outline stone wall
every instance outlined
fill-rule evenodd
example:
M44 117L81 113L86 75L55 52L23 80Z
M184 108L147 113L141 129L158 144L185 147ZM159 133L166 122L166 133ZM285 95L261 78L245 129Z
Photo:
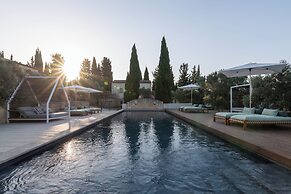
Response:
M6 109L5 109L2 107L0 107L0 123L5 123L6 121Z

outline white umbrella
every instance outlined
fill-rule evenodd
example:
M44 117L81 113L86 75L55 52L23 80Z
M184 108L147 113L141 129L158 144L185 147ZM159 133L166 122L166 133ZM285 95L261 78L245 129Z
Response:
M200 88L200 86L196 84L188 84L190 85L185 85L177 88L185 90L191 90L191 105L192 103L192 90L195 90Z
M75 104L77 101L77 95L76 93L78 92L87 93L91 94L89 93L102 93L102 91L91 88L84 87L79 85L70 85L72 86L68 86L64 87L65 90L69 90L74 91L75 95Z
M250 76L250 108L251 106L252 88L251 79L251 75L258 75L265 74L280 73L285 68L286 64L284 63L250 63L239 66L238 66L224 70L219 71L228 77L235 77L246 76Z
M84 87L79 85L71 85L73 86L69 86L63 87L67 90L71 90L76 92L91 93L102 93L102 91L91 88Z

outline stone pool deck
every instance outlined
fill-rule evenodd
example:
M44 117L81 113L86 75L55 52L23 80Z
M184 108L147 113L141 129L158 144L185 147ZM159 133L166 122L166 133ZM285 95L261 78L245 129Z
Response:
M291 170L291 127L267 126L263 126L249 127L244 131L241 125L225 125L223 120L218 120L215 122L213 122L213 118L214 112L206 113L185 113L178 110L167 110L167 112L175 116L209 132L217 136L242 148L259 155L267 159L287 168Z
M5 124L0 124L0 170L10 165L18 162L26 158L31 156L36 153L50 148L58 143L62 142L66 139L71 137L85 130L95 124L118 113L123 110L115 111L106 110L99 113L86 116L78 117L71 117L71 128L69 129L68 123L66 119L62 120L54 121L49 122L48 124L44 122L24 122Z

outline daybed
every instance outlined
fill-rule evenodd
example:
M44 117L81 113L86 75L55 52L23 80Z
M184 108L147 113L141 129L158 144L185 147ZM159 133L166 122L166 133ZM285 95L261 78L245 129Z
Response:
M10 110L11 114L14 114L15 117L8 119L11 120L15 120L13 121L22 120L46 120L47 118L46 112L40 107L18 107L17 110ZM51 112L51 109L48 116L50 120L59 119L69 116L67 112Z
M230 123L239 123L243 124L243 129L246 129L247 125L251 124L252 125L257 125L255 124L264 125L285 124L291 124L291 117L277 116L278 114L278 110L270 109L264 109L261 115L257 114L246 115L240 114L242 115L235 115L230 117L229 122Z
M204 105L200 104L196 107L197 106L186 106L181 109L181 111L185 112L194 113L203 113L207 112L207 113L209 112L208 107L207 109Z
M224 121L226 125L229 124L229 120L232 116L237 115L253 114L255 113L255 108L248 108L244 107L242 111L243 112L218 112L214 114L213 120L215 123L216 119L220 119L224 120Z

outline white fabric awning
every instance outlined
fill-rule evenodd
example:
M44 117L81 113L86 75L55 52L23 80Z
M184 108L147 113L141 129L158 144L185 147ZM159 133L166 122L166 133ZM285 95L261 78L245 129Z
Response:
M198 89L201 87L199 85L195 84L188 84L190 85L185 85L177 88L187 90L193 90Z

